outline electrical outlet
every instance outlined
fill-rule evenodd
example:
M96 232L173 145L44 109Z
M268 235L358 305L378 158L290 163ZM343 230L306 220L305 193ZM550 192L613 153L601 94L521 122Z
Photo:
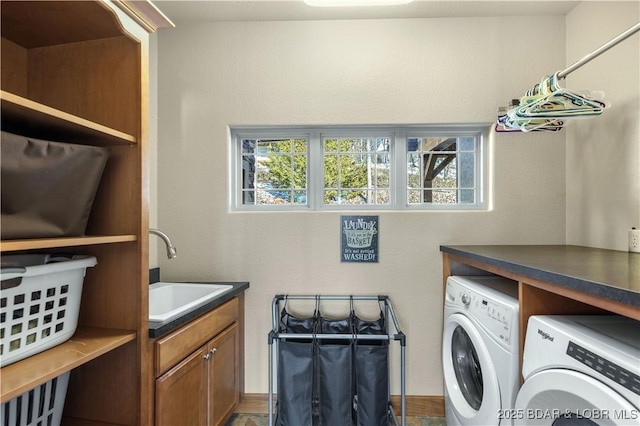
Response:
M629 251L631 252L635 252L640 253L640 230L633 228L629 231Z

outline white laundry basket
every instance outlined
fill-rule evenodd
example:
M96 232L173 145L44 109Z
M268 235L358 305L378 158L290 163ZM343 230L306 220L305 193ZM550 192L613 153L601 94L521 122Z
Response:
M74 334L77 324L83 284L86 268L95 266L98 262L94 256L74 256L70 257L50 255L29 254L2 256L1 263L0 281L2 286L0 296L0 366L5 366L55 346L67 340Z
M67 372L40 385L2 404L0 408L0 424L4 425L17 426L60 425L64 406L70 373L71 372Z

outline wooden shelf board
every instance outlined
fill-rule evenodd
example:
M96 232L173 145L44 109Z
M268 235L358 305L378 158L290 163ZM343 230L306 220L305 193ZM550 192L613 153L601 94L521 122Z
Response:
M88 236L76 237L56 238L36 239L14 240L4 240L0 242L0 252L6 252L26 250L79 246L116 243L127 242L132 242L137 240L136 235L116 235L114 236Z
M86 144L105 145L123 145L136 143L136 137L125 133L33 101L6 91L0 91L0 95L2 114L3 128L10 131L14 128L28 129L36 134L56 135L60 138L67 138L69 142L79 141ZM38 137L33 135L27 136Z
M48 350L4 367L0 371L2 380L0 384L1 392L1 402L5 402L45 382L92 360L112 350L136 339L136 332L129 330L120 330L97 328L79 327L73 337L69 340Z
M55 1L47 1L44 7L32 7L29 1L11 1L2 3L1 23L3 36L26 48L42 47L112 37L121 36L122 32L115 19L109 16L99 2Z

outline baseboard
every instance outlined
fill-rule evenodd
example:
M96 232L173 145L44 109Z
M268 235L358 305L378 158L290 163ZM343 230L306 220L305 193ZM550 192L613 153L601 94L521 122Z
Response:
M405 412L407 416L436 417L444 417L444 396L431 396L405 395ZM237 413L260 413L264 414L268 413L268 394L246 393L241 396L241 401L235 411ZM392 395L391 399L396 415L401 415L400 395Z
M445 417L444 396L431 396L409 395L405 395L405 408L407 416L434 417ZM392 405L397 415L400 415L400 395L392 395L391 397Z

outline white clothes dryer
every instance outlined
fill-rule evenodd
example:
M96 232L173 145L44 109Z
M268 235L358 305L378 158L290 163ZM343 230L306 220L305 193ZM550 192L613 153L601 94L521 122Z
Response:
M525 380L518 394L514 411L516 425L591 426L601 426L640 425L640 322L624 317L612 315L597 316L533 316L529 318L523 356L523 375Z
M452 276L447 279L444 308L442 357L444 380L445 412L447 426L486 426L509 425L513 422L501 414L512 408L519 388L519 305L517 297L517 284L513 281L493 276Z

